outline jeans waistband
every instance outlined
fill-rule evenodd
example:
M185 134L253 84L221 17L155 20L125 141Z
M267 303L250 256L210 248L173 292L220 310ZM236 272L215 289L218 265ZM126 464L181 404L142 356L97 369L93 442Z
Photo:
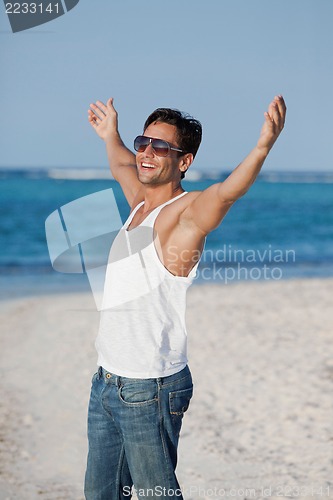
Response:
M169 384L187 377L192 375L187 364L183 369L176 373L168 376L163 377L142 379L138 378L130 378L118 375L110 372L105 369L100 365L97 372L97 379L103 378L107 383L114 384L118 386L123 382L129 381L133 382L154 381L159 385L167 385Z

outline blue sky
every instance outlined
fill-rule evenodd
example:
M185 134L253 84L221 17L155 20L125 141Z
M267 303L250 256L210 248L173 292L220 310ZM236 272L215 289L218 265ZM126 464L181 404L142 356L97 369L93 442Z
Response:
M113 96L119 113L120 131L125 142L131 147L133 138L141 132L144 120L153 109L162 106L173 107L189 112L202 122L204 131L202 145L193 166L200 169L218 168L228 170L236 166L255 145L268 103L278 93L284 94L288 108L287 124L284 131L266 163L266 170L313 171L329 171L333 169L332 122L333 56L333 0L180 0L157 1L149 0L80 0L78 5L62 17L33 29L12 34L3 4L0 9L1 116L0 167L107 167L104 145L87 123L87 110L90 102Z

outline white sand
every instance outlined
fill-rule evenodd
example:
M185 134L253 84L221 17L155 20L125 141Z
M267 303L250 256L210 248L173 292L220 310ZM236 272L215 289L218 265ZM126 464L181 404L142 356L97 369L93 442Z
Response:
M321 498L333 497L333 353L332 310L333 279L234 284L225 286L216 285L192 286L188 295L189 360L195 386L195 394L184 420L180 448L178 474L185 498ZM83 481L87 451L86 432L86 417L91 377L95 370L96 354L93 346L99 322L91 294L65 294L21 299L0 304L2 334L0 340L1 355L0 450L0 499L78 500L83 498Z

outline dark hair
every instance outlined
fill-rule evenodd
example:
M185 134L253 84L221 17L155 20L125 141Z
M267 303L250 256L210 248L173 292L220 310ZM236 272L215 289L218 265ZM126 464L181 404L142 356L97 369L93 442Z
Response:
M149 115L144 125L144 132L150 124L157 122L161 122L176 126L177 131L178 147L184 151L184 153L192 153L194 158L195 157L201 142L202 134L202 127L200 122L191 116L176 109L164 108L158 108ZM181 178L185 178L185 173L182 173Z

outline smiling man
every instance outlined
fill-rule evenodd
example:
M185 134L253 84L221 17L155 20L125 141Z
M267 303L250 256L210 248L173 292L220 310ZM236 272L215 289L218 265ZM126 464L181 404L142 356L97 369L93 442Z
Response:
M255 180L270 150L284 127L286 107L282 96L276 96L269 105L257 145L224 182L215 184L203 191L185 192L180 182L192 163L199 147L202 133L200 122L176 110L161 108L153 112L145 122L143 134L134 140L135 155L124 145L118 132L117 114L113 105L113 99L109 99L106 105L99 101L91 105L88 114L89 123L105 142L112 175L120 184L131 209L130 215L112 245L104 291L105 298L96 345L98 353L98 370L93 378L88 416L89 451L85 483L85 495L88 500L108 500L131 497L132 485L140 498L182 498L180 488L175 474L178 442L183 416L189 405L193 390L191 375L187 362L185 314L186 292L194 278L206 236L219 225L234 202L246 193Z

